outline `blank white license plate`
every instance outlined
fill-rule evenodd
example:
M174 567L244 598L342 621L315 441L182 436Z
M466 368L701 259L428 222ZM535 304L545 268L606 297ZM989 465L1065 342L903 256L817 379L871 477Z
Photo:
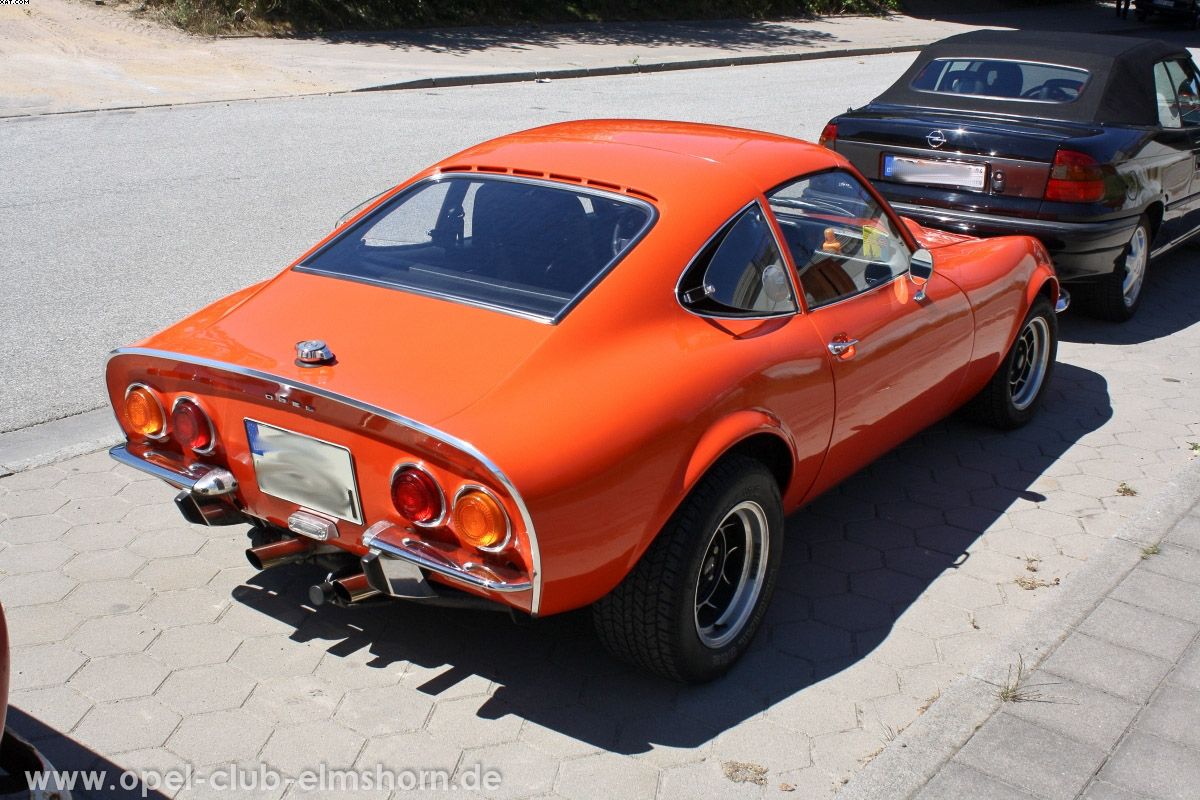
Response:
M883 169L883 177L901 182L960 187L981 190L985 187L987 165L976 163L902 157L888 154L884 156Z
M347 448L246 418L245 426L259 489L263 492L306 508L359 524L363 521L351 453Z

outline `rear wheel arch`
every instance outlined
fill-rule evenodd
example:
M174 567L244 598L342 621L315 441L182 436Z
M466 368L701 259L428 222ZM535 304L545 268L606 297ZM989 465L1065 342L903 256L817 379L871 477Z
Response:
M1143 213L1148 219L1150 223L1150 232L1152 241L1157 235L1162 223L1164 212L1164 208L1162 203L1156 201L1147 206Z
M735 455L743 456L762 463L771 472L782 495L786 495L794 470L794 455L790 447L780 435L764 432L753 435L734 444L722 458Z
M792 476L794 461L794 450L776 417L763 411L749 409L734 412L718 420L704 432L694 448L684 472L682 488L687 493L722 459L732 454L738 454L758 461L768 468L775 478L781 492L785 495Z

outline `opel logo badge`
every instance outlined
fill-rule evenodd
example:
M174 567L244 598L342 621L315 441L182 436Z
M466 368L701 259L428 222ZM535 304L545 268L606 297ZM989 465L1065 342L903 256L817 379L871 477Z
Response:
M941 147L946 141L946 136L942 130L934 130L927 135L926 139L931 148L936 148L934 149Z

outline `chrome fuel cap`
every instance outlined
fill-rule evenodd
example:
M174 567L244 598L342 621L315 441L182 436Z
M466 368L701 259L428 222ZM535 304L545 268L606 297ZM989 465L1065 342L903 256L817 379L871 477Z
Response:
M325 342L321 340L305 340L296 343L297 362L302 366L318 366L331 363L334 359L334 355Z

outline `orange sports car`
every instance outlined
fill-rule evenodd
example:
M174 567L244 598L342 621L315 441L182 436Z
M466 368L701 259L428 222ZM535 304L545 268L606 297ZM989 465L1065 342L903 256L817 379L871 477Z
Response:
M779 572L785 515L959 406L999 427L1017 427L1036 413L1055 364L1058 311L1066 304L1044 247L1029 237L975 238L930 230L897 216L843 156L779 135L697 124L607 119L552 125L491 140L444 160L368 204L275 278L231 295L138 344L111 353L107 388L127 441L112 456L181 488L175 503L194 524L251 524L249 558L259 569L309 559L329 567L330 578L310 591L314 603L409 598L446 604L504 607L537 617L591 605L600 639L619 657L675 680L703 681L724 673L748 646L764 615Z

